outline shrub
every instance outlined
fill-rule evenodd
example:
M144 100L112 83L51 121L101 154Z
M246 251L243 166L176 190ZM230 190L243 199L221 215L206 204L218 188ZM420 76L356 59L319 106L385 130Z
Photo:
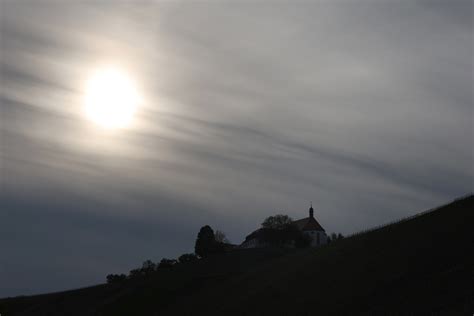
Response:
M124 274L110 274L106 276L107 282L108 283L118 283L123 281L126 280L126 275Z
M262 228L248 236L247 236L246 240L255 238L264 244L271 246L283 247L294 246L300 248L309 246L311 241L310 237L306 235L298 229L295 225L291 224L285 224L282 226L277 226L280 228Z
M142 274L144 274L146 275L151 273L155 271L157 267L157 265L153 262L151 260L147 260L143 262L141 270L142 270Z
M195 254L191 253L187 253L189 254L184 254L179 257L178 260L179 263L189 263L198 261L198 257Z
M173 267L177 262L177 260L173 259L171 259L163 258L160 262L158 266L158 269L164 269Z

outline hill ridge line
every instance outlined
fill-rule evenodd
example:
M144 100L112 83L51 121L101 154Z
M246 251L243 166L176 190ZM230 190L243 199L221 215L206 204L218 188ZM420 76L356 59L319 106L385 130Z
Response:
M449 205L469 198L474 196L474 191L467 194L457 198L443 205L428 209L419 213L412 215L396 220L386 223L378 225L377 226L360 231L354 233L346 236L345 238L350 238L355 237L385 228L389 226L398 224L429 214L434 212Z

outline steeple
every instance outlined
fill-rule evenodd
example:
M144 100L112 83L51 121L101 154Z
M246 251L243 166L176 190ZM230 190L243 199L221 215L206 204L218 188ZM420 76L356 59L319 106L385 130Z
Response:
M312 202L310 203L309 216L312 218L314 218L314 210L312 206Z

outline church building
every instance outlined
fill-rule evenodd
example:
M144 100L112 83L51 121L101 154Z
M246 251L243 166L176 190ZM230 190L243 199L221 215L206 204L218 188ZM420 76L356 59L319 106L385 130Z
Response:
M309 211L309 217L304 218L299 220L293 221L293 224L297 226L299 230L301 230L305 234L311 238L311 247L317 247L323 245L327 243L327 236L324 229L314 217L314 210L311 203Z
M318 247L327 244L327 236L323 227L319 223L314 216L314 210L311 203L309 211L309 216L292 222L295 226L307 236L310 238L310 247ZM264 229L260 228L252 233L246 237L245 241L239 246L242 248L256 248L267 247L270 245L262 241L262 235L265 234ZM287 245L293 247L295 245Z

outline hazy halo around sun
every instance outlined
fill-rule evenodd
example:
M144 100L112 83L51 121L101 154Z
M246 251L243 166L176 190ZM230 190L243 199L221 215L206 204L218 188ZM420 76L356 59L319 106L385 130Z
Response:
M108 67L96 70L88 79L86 83L85 98L85 113L88 119L100 126L107 129L111 129L124 128L129 126L136 111L139 101L139 95L130 77L123 71L115 67Z

